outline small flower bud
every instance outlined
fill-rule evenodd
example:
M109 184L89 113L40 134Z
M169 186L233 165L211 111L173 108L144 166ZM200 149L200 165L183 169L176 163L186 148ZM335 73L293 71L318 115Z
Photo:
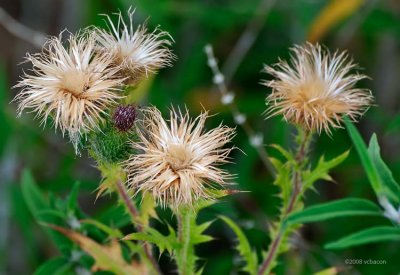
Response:
M125 132L131 129L136 119L136 108L134 105L130 105L122 106L124 105L119 105L115 111L113 118L114 124L115 127L119 130Z

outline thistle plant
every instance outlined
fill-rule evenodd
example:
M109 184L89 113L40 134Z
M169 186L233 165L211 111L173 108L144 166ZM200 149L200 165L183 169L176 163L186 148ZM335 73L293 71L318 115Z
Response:
M281 189L282 206L278 223L271 230L271 242L266 257L262 263L258 272L260 274L269 274L275 265L277 256L289 248L288 237L298 226L289 226L283 225L290 214L303 208L302 198L307 190L313 187L313 183L319 178L330 180L328 173L329 169L340 163L346 157L347 152L337 158L327 162L322 158L314 170L310 170L309 150L314 134L324 131L331 135L331 128L338 128L345 115L355 120L366 110L372 101L372 97L368 90L353 88L357 81L367 76L349 73L355 66L348 58L344 52L331 54L319 45L306 44L305 46L296 46L292 49L293 53L290 64L285 61L280 61L275 67L267 66L263 70L276 78L263 83L272 89L272 93L267 97L268 116L282 114L285 120L296 125L298 132L295 138L297 148L295 152L286 151L278 146L274 146L282 152L286 159L286 164L274 159L272 161L279 173L275 182Z
M97 188L97 197L115 193L125 212L120 225L106 224L85 215L76 204L77 186L64 202L39 197L40 205L30 203L36 218L49 229L53 238L60 243L58 232L67 237L73 243L59 245L63 252L67 246L68 260L63 256L62 260L73 264L75 273L88 269L95 271L108 271L114 274L163 274L157 260L165 253L174 261L177 273L183 275L203 273L196 252L196 245L210 241L214 238L205 233L214 220L198 223L197 218L201 210L219 201L223 196L245 191L231 181L236 177L223 166L235 163L233 156L235 128L221 124L209 130L206 123L211 112L206 110L193 117L188 109L171 106L167 117L156 107L133 101L133 95L145 79L164 67L171 66L176 58L171 49L173 40L169 33L159 29L149 32L145 24L135 27L133 23L134 10L129 9L126 18L122 12L112 16L104 15L109 29L90 27L75 34L64 31L57 37L50 37L39 54L27 54L26 61L32 65L31 73L25 73L15 87L21 90L14 100L18 102L18 115L30 109L44 126L48 122L69 138L78 156L86 151L94 161L102 177ZM332 52L318 44L307 43L291 48L291 61L280 60L276 65L266 65L264 70L272 79L261 83L271 90L266 99L265 117L280 116L296 129L293 143L295 148L286 149L276 143L269 147L277 151L280 157L269 157L262 144L263 140L246 121L246 117L233 102L234 94L228 91L210 46L206 47L210 67L215 75L214 80L223 95L222 103L230 106L235 122L243 127L267 168L273 171L274 183L279 189L280 206L278 215L270 225L268 234L271 243L252 248L240 226L228 216L218 216L238 236L237 250L244 260L241 270L250 274L271 274L279 262L281 254L292 248L291 237L304 223L358 215L375 215L387 218L394 225L367 229L328 244L327 248L338 249L374 241L398 239L400 222L400 188L380 155L379 145L375 134L367 148L353 124L367 111L373 101L372 92L356 86L366 75L353 72L357 67L345 52ZM314 165L311 155L313 141L324 133L335 139L333 130L341 129L345 124L381 206L370 201L357 198L350 198L308 207L304 205L305 193L319 180L333 181L328 172L347 158L348 151L326 161L322 155ZM25 172L25 196L40 196L30 175ZM167 211L172 214L171 221L165 221L159 216ZM82 251L91 256L92 262L85 262ZM266 247L267 251L257 254L256 250ZM160 224L169 232L161 233Z

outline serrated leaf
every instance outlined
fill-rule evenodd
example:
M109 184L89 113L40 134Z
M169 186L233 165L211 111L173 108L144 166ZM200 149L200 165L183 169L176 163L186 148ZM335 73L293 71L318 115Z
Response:
M150 219L151 218L157 218L157 214L155 209L156 205L153 196L147 193L144 193L140 205L138 221L143 227L148 227Z
M331 180L329 173L330 170L338 165L346 159L350 151L346 151L340 155L326 162L323 156L319 159L317 166L311 171L307 171L303 172L303 180L304 178L302 192L303 192L312 186L316 181L320 179L327 180Z
M160 232L153 228L149 227L143 232L138 232L129 234L122 239L125 240L131 240L146 241L154 244L159 248L160 252L160 254L164 252L166 250L170 254L172 254L172 251L178 247L177 238L174 230L170 227L169 228L169 233L168 235L164 235L160 233Z
M220 216L221 219L233 230L237 237L238 244L237 244L236 248L240 255L242 256L246 263L242 270L251 274L257 274L257 256L253 250L252 250L247 238L243 232L240 228L234 221L229 218L225 216Z
M377 242L388 241L400 241L400 228L391 227L387 226L376 227L367 229L350 235L333 242L329 243L324 247L327 249L341 249L355 246Z
M368 151L373 164L375 166L382 183L384 190L383 192L389 197L387 198L399 203L400 201L400 187L394 178L390 170L383 160L380 154L380 148L378 143L376 134L373 134L370 140Z
M49 225L49 227L63 234L79 246L83 250L91 256L92 256L95 261L95 263L92 269L95 271L103 270L110 271L118 275L126 275L130 274L134 275L136 274L140 275L147 272L147 270L145 266L135 261L130 262L132 263L127 263L123 257L120 245L116 239L112 240L110 244L104 245L100 244L86 236L68 229L59 226L53 225Z
M304 209L304 210L291 214L286 221L286 225L300 224L321 221L335 218L351 216L366 216L364 215L380 216L382 215L378 206L370 201L362 199L354 198L345 198L347 199L338 200L326 203L315 205Z
M279 197L280 196L283 202L283 209L284 207L285 209L289 202L292 190L291 173L291 166L287 163L283 163L279 160L275 158L270 158L270 160L272 164L276 170L276 177L274 181L274 184L278 186L280 189Z

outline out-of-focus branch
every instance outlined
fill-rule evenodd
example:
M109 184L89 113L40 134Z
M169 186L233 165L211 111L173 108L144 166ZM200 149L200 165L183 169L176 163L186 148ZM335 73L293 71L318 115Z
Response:
M17 21L11 16L0 6L0 24L10 33L16 37L27 42L32 44L38 48L42 48L46 40L46 35L40 32L33 30Z
M234 99L234 93L229 91L225 82L224 77L219 68L211 45L206 45L205 50L208 60L208 65L211 69L214 75L213 79L214 83L218 88L221 94L221 100L222 104L227 105L230 109L234 119L236 123L242 127L249 138L250 144L255 148L264 164L267 169L272 176L275 176L275 171L270 161L267 153L263 145L263 135L260 133L256 133L252 127L247 120L246 116L240 112L238 107Z
M225 82L228 87L231 80L236 71L251 47L252 47L266 20L270 11L276 0L262 0L256 10L257 11L249 22L245 30L241 35L238 41L235 45L233 49L230 53L222 68L223 75L225 76Z

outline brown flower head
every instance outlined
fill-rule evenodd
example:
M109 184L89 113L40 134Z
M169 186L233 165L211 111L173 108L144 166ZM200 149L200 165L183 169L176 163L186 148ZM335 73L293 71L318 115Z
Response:
M266 113L270 116L282 114L285 120L300 125L311 131L315 131L319 133L323 130L330 134L330 128L339 128L343 117L346 115L353 120L362 115L371 103L373 98L369 90L354 88L357 81L367 77L363 75L349 73L356 65L348 57L346 52L330 54L328 50L324 49L319 45L308 43L304 46L295 46L292 50L294 54L291 58L291 64L281 61L274 66L265 66L265 71L276 78L262 84L272 88L272 92L267 98L268 109Z
M27 56L26 60L32 63L32 74L24 74L21 81L14 87L21 87L22 91L16 96L15 100L19 101L19 115L26 109L32 109L36 116L41 118L44 125L49 116L53 118L56 129L60 128L63 135L67 132L76 150L81 136L90 130L97 129L102 119L102 115L106 115L107 108L120 97L116 92L123 79L116 77L120 68L111 65L112 60L106 55L94 54L95 38L92 33L74 35L70 34L66 48L63 44L62 36L50 38L41 53Z
M147 31L146 25L139 25L135 30L133 26L133 18L134 10L128 9L129 23L125 22L121 13L118 14L118 21L116 25L107 14L106 16L109 26L109 31L97 29L97 39L100 51L104 51L112 55L115 63L121 66L123 75L126 79L125 83L133 85L137 83L145 75L156 72L160 68L171 65L171 61L175 58L168 46L172 45L172 38L167 32L156 29L151 33Z
M143 124L144 130L138 130L140 142L133 142L133 147L142 152L132 156L126 163L128 174L128 183L137 192L141 191L150 193L164 206L169 205L175 207L182 204L191 205L197 199L214 197L210 191L213 187L227 185L226 180L232 177L226 172L217 166L228 161L228 155L233 148L221 148L233 138L234 130L225 126L221 126L209 131L204 131L204 124L208 116L207 112L201 114L195 119L190 119L187 110L183 115L181 111L170 110L170 121L164 120L159 110L153 107L146 110Z

